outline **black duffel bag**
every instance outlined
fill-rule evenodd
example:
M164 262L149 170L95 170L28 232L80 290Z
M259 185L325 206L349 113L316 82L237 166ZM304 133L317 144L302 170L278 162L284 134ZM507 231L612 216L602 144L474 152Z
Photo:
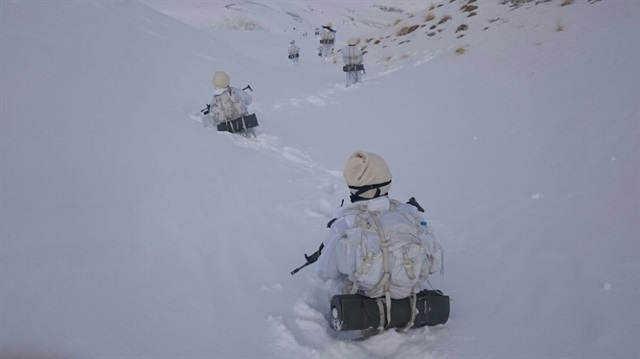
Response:
M384 298L372 298L357 294L332 296L330 321L331 327L337 331L344 331L361 330L384 328L405 328L411 319L411 302L409 298L391 300L391 321L387 324L386 311L386 306ZM450 298L438 290L424 290L416 294L416 313L412 328L442 324L448 321L450 310Z
M364 71L364 65L362 64L353 64L349 65L344 65L343 68L343 72L362 71Z
M257 118L255 114L249 114L236 119L231 121L222 122L217 125L217 130L220 131L237 132L256 127L258 126Z

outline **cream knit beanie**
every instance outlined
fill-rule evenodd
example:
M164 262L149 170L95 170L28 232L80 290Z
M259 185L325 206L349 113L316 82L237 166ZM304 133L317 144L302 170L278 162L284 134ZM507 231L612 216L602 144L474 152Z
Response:
M230 78L229 77L225 72L221 71L216 71L213 78L213 85L215 89L223 88L229 86L230 82Z
M351 201L365 199L370 199L385 195L387 195L391 184L392 176L388 166L384 159L375 154L363 151L356 151L350 157L346 163L343 173L351 194Z
M359 42L357 38L350 38L347 43L350 46L354 46L358 44L358 42Z

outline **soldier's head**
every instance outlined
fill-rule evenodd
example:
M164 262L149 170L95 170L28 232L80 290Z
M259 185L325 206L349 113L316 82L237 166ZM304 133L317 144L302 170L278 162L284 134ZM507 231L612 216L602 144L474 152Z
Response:
M228 75L225 72L221 71L216 71L214 74L213 81L213 85L215 89L218 89L228 87L230 84L230 79Z
M388 166L384 159L377 155L369 152L361 151L355 151L349 158L346 163L343 173L351 194L350 198L352 203L362 200L366 200L388 195L392 179L392 176Z

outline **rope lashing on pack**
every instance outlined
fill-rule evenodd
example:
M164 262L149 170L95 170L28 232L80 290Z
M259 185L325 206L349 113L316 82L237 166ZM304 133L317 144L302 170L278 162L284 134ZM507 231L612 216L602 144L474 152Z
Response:
M383 298L376 298L376 303L378 307L379 315L379 319L378 334L380 334L384 332L385 328L385 312L384 307Z
M392 274L391 271L389 257L390 256L389 249L391 242L387 237L380 222L379 213L367 211L372 222L373 226L378 234L379 244L382 254L382 266L383 274L378 283L367 292L371 293L375 293L381 290L384 292L384 298L378 298L378 306L383 299L386 306L386 312L383 314L386 319L383 330L381 321L380 333L391 324L391 304L392 304L390 287ZM405 331L414 326L417 311L417 299L414 287L409 297L411 312L410 319L407 325L400 331ZM408 257L408 252L403 250L404 257L403 260L403 266L406 272L408 278L415 278L413 266L414 264ZM363 263L359 271L368 271L371 258L363 258ZM389 183L383 183L382 187ZM381 318L384 316L381 313Z
M376 198L382 195L387 195L387 193L382 194L380 188L384 187L390 184L391 180L383 183L375 184L360 186L349 186L349 188L357 191L350 195L351 202L355 202L359 200L366 200L372 198L366 198L359 196L362 194L374 189L376 189L376 192L373 198Z
M240 117L242 118L242 128L243 126L242 130L245 131L247 130L247 127L245 122L245 118L244 116Z
M417 301L417 297L416 293L412 293L409 297L410 302L411 312L410 318L406 325L398 330L400 332L405 332L414 326L417 312L417 308L416 305Z
M383 288L385 296L385 302L387 306L387 310L386 314L387 322L384 329L391 323L391 302L390 285L391 275L389 265L389 246L391 242L386 237L377 212L371 212L371 218L379 237L380 248L383 256L383 273L382 277L372 290L376 290L381 287Z

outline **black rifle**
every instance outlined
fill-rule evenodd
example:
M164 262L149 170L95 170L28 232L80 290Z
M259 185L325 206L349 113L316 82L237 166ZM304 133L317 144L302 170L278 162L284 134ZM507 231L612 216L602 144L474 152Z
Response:
M299 267L295 269L291 272L291 275L294 275L295 274L302 269L309 265L313 263L314 262L306 262L306 263Z
M408 204L415 206L417 208L419 212L425 212L423 208L420 205L415 198L416 197L411 197L407 203Z
M207 115L210 111L210 104L208 104L207 103L206 108L203 109L199 112L201 112L205 115Z
M299 267L295 269L291 272L291 275L293 275L302 269L311 264L315 263L320 255L323 248L324 248L324 244L322 243L317 251L311 255L308 255L304 254L304 256L307 261L306 263Z

